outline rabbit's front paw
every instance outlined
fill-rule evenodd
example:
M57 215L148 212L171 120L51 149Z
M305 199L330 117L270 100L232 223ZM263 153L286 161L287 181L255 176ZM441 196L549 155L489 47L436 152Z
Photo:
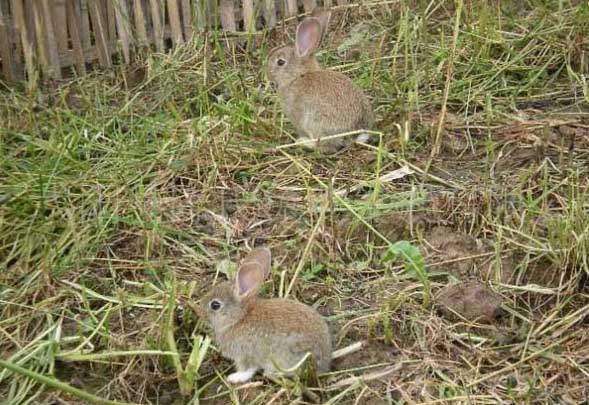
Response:
M242 371L238 371L231 374L227 377L227 379L230 383L235 384L244 383L248 381L253 377L257 370L256 368L253 368Z

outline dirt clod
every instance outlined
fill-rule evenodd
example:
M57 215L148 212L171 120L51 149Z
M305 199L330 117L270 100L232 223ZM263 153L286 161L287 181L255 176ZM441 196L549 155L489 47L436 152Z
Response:
M440 311L443 316L450 320L457 321L461 319L465 319L469 321L474 321L490 323L497 319L501 314L502 297L491 290L485 285L474 281L445 286L437 295L436 300Z
M463 278L471 274L475 263L475 258L472 256L476 256L483 252L483 248L480 242L468 235L455 232L450 227L442 226L436 226L426 238L433 250L432 254L439 257L439 261L447 262L439 267L440 268L460 278Z

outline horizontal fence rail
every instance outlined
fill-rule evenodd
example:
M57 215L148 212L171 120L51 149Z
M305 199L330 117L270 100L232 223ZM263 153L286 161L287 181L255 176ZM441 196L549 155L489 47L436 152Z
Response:
M309 12L318 7L328 8L347 4L348 0L133 0L0 0L0 76L9 81L33 78L40 74L45 78L61 79L65 69L74 68L77 75L84 75L88 67L96 64L106 68L112 66L113 57L120 57L124 63L130 63L133 54L142 49L151 49L161 52L168 47L184 43L205 30L216 29L234 33L251 33L263 27L272 28L282 19L295 16L301 12Z

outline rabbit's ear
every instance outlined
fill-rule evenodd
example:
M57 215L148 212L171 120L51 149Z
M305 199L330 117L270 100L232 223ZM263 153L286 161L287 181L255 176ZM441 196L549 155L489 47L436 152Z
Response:
M319 21L321 28L322 36L325 35L331 16L331 11L320 10L322 9L318 8L317 8L312 12L311 16L315 18Z
M271 254L269 249L265 247L260 247L252 250L243 260L239 267L236 279L235 292L238 298L243 298L255 294L266 278L270 274L271 264Z
M320 19L313 17L304 20L298 25L296 35L296 52L298 57L305 57L315 52L319 46L322 34L322 29Z

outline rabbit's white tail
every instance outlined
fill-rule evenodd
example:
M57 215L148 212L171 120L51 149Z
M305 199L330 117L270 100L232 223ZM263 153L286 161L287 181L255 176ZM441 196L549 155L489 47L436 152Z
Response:
M371 138L371 134L367 132L363 132L359 134L356 139L356 142L361 143L367 143Z

